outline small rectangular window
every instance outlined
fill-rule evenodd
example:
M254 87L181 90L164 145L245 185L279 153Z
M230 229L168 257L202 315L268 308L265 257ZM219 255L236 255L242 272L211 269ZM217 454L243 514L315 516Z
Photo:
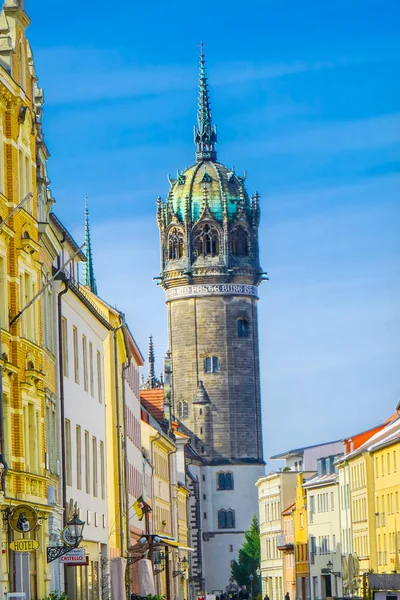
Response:
M97 457L97 442L96 437L92 437L92 454L93 476L93 496L97 498L98 492L98 478Z
M78 331L76 327L74 325L73 330L73 340L74 362L74 377L75 383L79 384L79 356L78 351L79 353L78 346Z
M65 432L66 454L66 477L68 485L72 486L72 476L71 453L71 426L70 421L66 419L65 422Z
M77 425L76 428L76 457L77 479L77 487L80 491L82 488L82 474L81 451L81 427Z
M88 392L88 367L87 346L87 340L85 335L83 335L82 338L82 342L83 364L83 368L84 386L84 390Z
M219 360L217 356L213 356L212 359L212 365L213 369L212 369L214 373L218 372L219 370Z
M67 319L64 317L62 317L62 339L63 361L63 372L64 376L69 377L68 360L68 336Z
M89 432L85 430L85 485L86 493L90 494L90 451Z
M90 388L90 392L92 397L94 397L94 375L93 354L93 347L92 342L89 342L89 368Z
M237 324L238 333L238 337L248 337L249 333L249 322L245 319L240 318L242 319L238 319Z
M100 443L100 476L101 494L101 498L104 499L105 497L105 463L104 448L104 444L101 440Z
M212 364L211 357L206 357L205 362L205 372L207 373L211 373L212 371Z
M97 381L98 399L99 403L102 403L103 394L102 387L102 376L101 359L101 355L99 351L97 351Z
M4 329L8 329L8 293L7 270L7 265L5 256L0 256L0 326ZM1 170L1 164L0 167Z

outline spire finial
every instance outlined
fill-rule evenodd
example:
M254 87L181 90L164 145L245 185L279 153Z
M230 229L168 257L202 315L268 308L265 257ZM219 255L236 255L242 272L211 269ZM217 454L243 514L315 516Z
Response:
M194 140L197 147L196 160L200 162L204 160L216 161L215 145L217 141L217 133L216 126L212 124L212 115L210 106L206 68L205 64L204 43L200 42L200 62L199 85L199 97L197 119L199 124L195 126L194 135Z
M150 389L155 387L155 359L154 350L153 337L151 334L149 337L148 360L149 366L149 370L148 379Z
M94 265L92 253L90 230L88 201L88 197L86 194L85 199L85 246L86 262L84 263L83 284L88 287L93 293L97 295L97 287L96 280L94 274Z

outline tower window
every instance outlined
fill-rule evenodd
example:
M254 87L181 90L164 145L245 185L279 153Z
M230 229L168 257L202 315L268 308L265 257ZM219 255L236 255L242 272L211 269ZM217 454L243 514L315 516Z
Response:
M216 356L209 356L211 357L206 357L204 363L204 369L205 373L215 373L219 372L219 358Z
M219 472L217 475L217 489L220 490L232 490L234 489L233 480L233 475L232 473L228 471L229 472Z
M178 405L178 412L179 418L187 418L189 414L189 410L188 403L186 402L179 402Z
M175 227L170 230L168 237L168 260L173 260L182 258L184 246L183 241L183 234L181 230Z
M243 226L239 225L232 231L231 238L231 251L233 255L238 256L248 256L249 252L248 234L246 230Z
M194 251L196 257L203 256L217 256L219 253L219 234L217 229L211 225L205 224L197 229L194 240Z
M249 321L246 319L241 318L237 320L237 327L238 337L248 337L249 333Z
M227 510L221 509L218 513L218 528L221 529L230 529L235 528L235 513L232 509Z

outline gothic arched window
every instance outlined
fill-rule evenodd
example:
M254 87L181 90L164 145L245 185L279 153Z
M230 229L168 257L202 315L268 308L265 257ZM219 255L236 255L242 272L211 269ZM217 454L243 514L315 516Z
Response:
M218 511L218 528L221 529L231 529L235 527L235 513L232 509L226 510L222 509Z
M239 225L232 231L231 236L231 251L233 255L238 256L248 256L249 252L249 247L248 232L243 226Z
M184 246L183 241L183 234L181 230L175 227L170 230L168 237L168 260L173 260L182 258Z
M214 373L219 372L219 358L216 356L209 356L205 358L204 363L204 369L205 373Z
M218 231L213 225L205 224L197 228L194 239L194 251L196 257L203 256L216 256L219 254L220 240Z
M234 489L233 484L233 475L232 473L228 471L229 472L219 472L217 475L217 490L232 490Z
M179 402L178 407L178 412L179 418L187 418L189 413L189 409L188 404L187 402Z

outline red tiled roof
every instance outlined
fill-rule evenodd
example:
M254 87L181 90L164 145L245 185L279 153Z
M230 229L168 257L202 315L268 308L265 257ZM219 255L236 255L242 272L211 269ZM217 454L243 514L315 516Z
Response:
M162 421L164 417L164 388L155 388L153 389L148 389L140 390L140 398L141 402L148 412L158 421Z
M291 505L282 512L282 515L285 516L290 515L292 513L296 506L296 503L294 503Z
M391 422L396 418L397 418L397 414L395 414L390 417L383 423L373 428L355 435L344 440L346 454L347 454L356 450L366 442L374 435L383 429L387 424Z

